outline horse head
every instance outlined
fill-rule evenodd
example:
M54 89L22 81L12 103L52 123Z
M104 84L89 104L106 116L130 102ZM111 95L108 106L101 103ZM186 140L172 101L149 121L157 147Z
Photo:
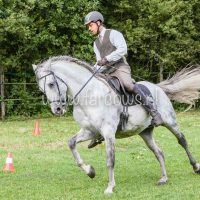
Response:
M66 110L67 100L67 93L68 87L64 80L57 75L51 68L51 61L50 59L38 65L33 64L32 66L35 73L39 88L46 96L48 102L51 108L51 111L56 115L62 115L64 114Z

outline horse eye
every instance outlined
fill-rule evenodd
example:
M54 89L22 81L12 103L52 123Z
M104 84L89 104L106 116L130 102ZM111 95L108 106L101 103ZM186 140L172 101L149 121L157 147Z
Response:
M51 89L54 85L54 83L49 83L48 85Z

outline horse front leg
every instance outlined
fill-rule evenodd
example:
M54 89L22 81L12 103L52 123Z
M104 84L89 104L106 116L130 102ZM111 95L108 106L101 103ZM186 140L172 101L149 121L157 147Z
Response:
M81 159L80 155L77 150L76 148L76 144L78 143L92 139L94 137L94 133L93 135L92 132L89 131L84 129L81 129L80 131L69 140L68 145L70 149L71 150L75 160L77 164L90 178L94 178L95 176L95 172L94 168L90 165L85 164L83 160Z
M104 134L106 148L107 164L109 179L108 187L107 188L104 192L104 194L112 194L113 192L113 190L115 186L114 170L115 160L115 139L114 134L110 134L111 133L107 134Z

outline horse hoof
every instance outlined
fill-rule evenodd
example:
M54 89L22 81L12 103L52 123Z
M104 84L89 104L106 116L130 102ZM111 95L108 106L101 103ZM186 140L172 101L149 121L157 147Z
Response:
M166 178L168 177L162 177L157 184L158 185L162 185L166 184L168 179Z
M194 170L196 174L200 174L200 163L199 165L197 162L196 167Z
M111 195L113 192L114 191L110 188L107 188L104 192L105 195Z
M94 178L95 176L95 169L91 166L90 165L89 172L87 174L90 178Z

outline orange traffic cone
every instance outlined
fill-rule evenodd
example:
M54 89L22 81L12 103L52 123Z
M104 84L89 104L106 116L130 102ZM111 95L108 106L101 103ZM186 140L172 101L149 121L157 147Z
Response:
M39 121L36 121L35 123L34 132L34 136L39 136L40 134L40 132Z
M15 171L13 163L12 153L8 153L6 161L6 165L5 163L3 170L5 172L14 172Z

